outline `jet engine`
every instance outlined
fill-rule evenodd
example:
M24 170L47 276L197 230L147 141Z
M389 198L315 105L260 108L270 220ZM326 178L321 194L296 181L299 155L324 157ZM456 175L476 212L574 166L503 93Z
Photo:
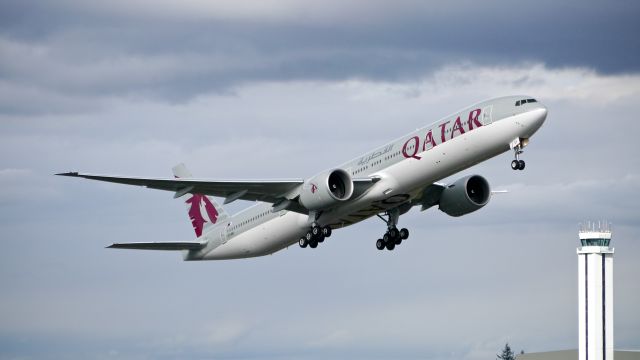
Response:
M490 186L487 180L481 176L477 175L471 175L462 178L447 187L442 191L439 202L439 209L450 216L457 217L473 212L483 207L489 202L491 193Z
M353 182L348 172L342 169L335 169L330 171L319 174L304 183L299 199L301 205L310 210L319 210L328 208L340 202L346 201L352 196L354 188Z

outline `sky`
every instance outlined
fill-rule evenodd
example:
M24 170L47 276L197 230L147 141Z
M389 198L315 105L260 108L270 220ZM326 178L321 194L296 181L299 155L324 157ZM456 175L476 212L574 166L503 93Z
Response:
M638 101L640 94L640 3L633 1L454 1L237 1L220 0L0 1L0 268L0 359L494 359L507 341L515 351L533 352L577 348L577 234L580 221L606 219L613 226L616 349L640 350L640 283L636 280L640 269L640 179ZM158 177L170 176L170 167L183 161L196 176L219 179L307 178L480 100L512 94L532 95L550 109L547 120L525 149L526 171L511 171L509 152L446 179L451 182L467 174L481 174L498 190L510 191L494 197L484 209L456 219L433 208L424 212L414 209L400 218L400 226L409 228L412 236L394 251L376 251L375 243L386 227L375 218L338 231L315 250L291 247L270 256L233 261L183 262L179 253L103 249L112 242L193 240L193 232L183 204L166 192L52 176L67 171ZM238 200L227 207L231 213L252 205Z

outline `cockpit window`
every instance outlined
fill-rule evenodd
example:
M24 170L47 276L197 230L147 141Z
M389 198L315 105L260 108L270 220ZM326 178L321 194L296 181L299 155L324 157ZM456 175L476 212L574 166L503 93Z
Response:
M522 99L524 100L520 100L516 101L515 106L518 106L523 105L527 103L534 103L538 101L534 99Z

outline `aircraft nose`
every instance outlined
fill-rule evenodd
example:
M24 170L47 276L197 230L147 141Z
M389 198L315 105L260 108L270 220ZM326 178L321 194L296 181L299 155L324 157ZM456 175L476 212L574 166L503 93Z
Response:
M540 108L538 111L540 112L539 117L539 121L541 125L547 118L548 111L547 107L541 104L540 103Z
M541 127L545 121L548 115L548 111L547 107L543 105L538 103L536 108L530 110L533 116L532 116L530 124L530 130L533 132L537 131Z

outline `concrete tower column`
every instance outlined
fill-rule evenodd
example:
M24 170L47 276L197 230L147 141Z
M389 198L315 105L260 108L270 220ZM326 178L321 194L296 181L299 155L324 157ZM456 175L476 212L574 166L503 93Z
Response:
M605 223L590 222L581 226L579 233L581 245L577 250L578 258L579 302L579 343L578 360L614 360L613 327L613 257L614 249L609 247L611 236L611 231L609 225Z

